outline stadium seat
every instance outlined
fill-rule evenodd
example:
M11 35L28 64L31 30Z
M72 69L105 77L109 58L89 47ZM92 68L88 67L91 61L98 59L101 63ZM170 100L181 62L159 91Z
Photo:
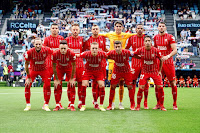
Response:
M31 17L33 13L31 12L29 12L30 17Z
M17 10L13 10L13 15L16 11Z
M159 14L156 16L159 18L161 18L161 15Z
M194 9L189 10L192 11L194 11Z
M194 10L194 8L192 7L190 7L190 10Z
M34 10L36 14L37 14L37 10Z
M178 12L178 10L174 10L174 14L177 14Z
M2 14L2 10L0 10L0 14Z
M144 15L144 17L146 20L149 16L148 15Z
M38 10L38 14L41 14L42 12L42 10Z
M161 10L161 14L164 14L165 11L163 10Z
M195 14L198 14L199 10L195 10Z

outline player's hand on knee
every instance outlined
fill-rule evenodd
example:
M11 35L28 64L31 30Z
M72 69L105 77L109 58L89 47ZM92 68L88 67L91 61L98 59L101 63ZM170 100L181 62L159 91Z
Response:
M75 80L73 79L75 78L69 80L69 82L71 87L73 87L75 84Z
M28 87L32 82L32 81L29 77L25 82L25 86Z
M60 83L60 80L54 80L54 85L56 89L57 87Z

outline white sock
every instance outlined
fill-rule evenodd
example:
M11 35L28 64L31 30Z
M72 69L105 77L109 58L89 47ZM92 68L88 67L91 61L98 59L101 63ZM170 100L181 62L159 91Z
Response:
M122 102L119 102L120 105L122 105Z
M70 106L74 106L74 104L70 104Z
M80 100L78 104L82 104L82 100L81 102Z
M28 105L27 103L27 106L31 106L30 102Z
M94 102L95 105L99 103L95 102Z
M48 104L45 104L45 106L48 106Z
M60 104L56 104L56 106L60 106Z

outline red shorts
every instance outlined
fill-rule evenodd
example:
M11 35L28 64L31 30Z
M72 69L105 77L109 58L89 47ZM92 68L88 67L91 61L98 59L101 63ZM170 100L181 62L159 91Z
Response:
M88 80L93 79L97 81L100 80L105 80L104 77L104 72L102 71L93 71L85 70L84 72L83 70L82 80Z
M131 69L132 77L133 80L137 80L137 77L138 79L140 72L141 74L141 69L143 68L140 67L135 67Z
M132 85L133 84L132 79L132 73L131 72L125 73L119 73L113 72L111 80L111 85L113 85L118 84L120 79L123 78L125 82L126 85Z
M53 67L49 67L48 69L50 77L51 78L53 76L54 72L53 71Z
M186 83L191 84L193 82L189 81L186 81Z
M179 81L179 83L184 83L186 81Z
M165 74L167 78L170 82L171 81L175 80L175 69L174 64L163 64L162 71L162 76L164 77Z
M61 70L57 68L57 73L58 79L62 81L64 76L64 74L66 74L66 78L65 81L69 81L69 80L71 77L72 69L66 70Z
M40 75L44 83L46 83L50 85L50 81L51 81L49 74L50 76L48 69L41 71L34 71L30 70L30 77L33 82L37 76ZM26 79L28 78L27 76Z
M153 79L155 84L158 85L162 85L163 83L162 84L162 79L160 75L154 74L147 74L141 73L139 83L139 85L146 85L148 80L151 78Z
M76 74L75 75L77 83L78 82L82 82L82 76L84 68L85 67L78 67L80 68L76 68Z

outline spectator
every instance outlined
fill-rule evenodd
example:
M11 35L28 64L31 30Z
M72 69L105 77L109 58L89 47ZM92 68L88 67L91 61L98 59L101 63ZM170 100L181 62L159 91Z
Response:
M4 81L7 81L8 79L8 68L6 63L4 66L3 76L4 74Z
M0 80L2 83L3 79L3 73L4 69L2 64L1 63L0 70Z
M13 86L14 77L14 73L12 69L11 70L9 74L9 78L8 80L9 82L9 86Z
M9 63L13 64L14 60L14 58L12 54L10 54L9 61Z
M10 55L11 51L11 46L9 42L6 48L6 55Z
M21 64L20 73L22 76L25 72L23 65L24 64Z
M186 38L186 32L183 28L181 32L180 31L181 40L185 40Z
M8 67L8 72L9 74L11 70L14 70L12 64L10 63Z
M200 30L199 28L196 32L196 37L199 37L200 39Z
M1 60L5 59L2 57L4 56L1 50L0 52L0 60Z
M191 43L193 47L193 50L194 56L197 56L197 48L198 44L197 43L197 39L191 39Z
M21 53L15 52L18 56L19 65L20 64L24 63L22 62L23 60L23 53L19 52Z
M186 32L186 39L189 39L187 38L191 36L191 32L187 27Z

